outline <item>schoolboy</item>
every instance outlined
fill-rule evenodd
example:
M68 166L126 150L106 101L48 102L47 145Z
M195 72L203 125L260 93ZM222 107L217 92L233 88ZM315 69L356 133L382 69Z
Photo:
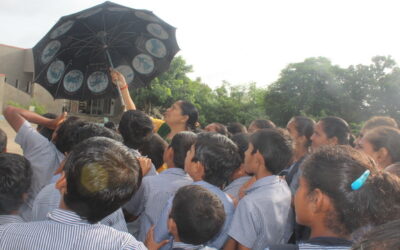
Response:
M67 157L63 170L62 176L58 181L56 185L62 195L62 200L59 208L49 213L47 221L24 223L13 223L0 227L0 249L125 249L146 249L145 246L128 233L118 231L110 227L97 223L105 217L115 211L131 197L137 189L140 182L140 167L136 158L132 156L128 149L120 143L114 140L102 137L95 137L84 141L75 147Z
M233 217L231 225L228 233L230 238L225 247L227 249L239 248L240 249L264 249L270 244L286 243L290 236L291 202L291 193L289 188L285 181L276 175L288 165L292 155L290 144L278 130L274 129L264 129L253 133L250 137L249 147L245 153L245 162L246 172L255 175L257 181L248 189L244 198L240 200Z
M228 181L234 170L238 168L240 164L240 158L237 147L228 137L215 133L200 133L195 144L191 148L188 152L185 159L185 170L192 178L194 182L193 185L198 185L205 188L217 196L223 204L226 217L223 228L215 237L205 244L208 246L219 249L223 246L228 237L227 233L234 210L234 206L231 198L225 193L222 190ZM155 239L157 243L169 238L171 236L168 234L167 221L172 205L172 197L162 212L155 228Z

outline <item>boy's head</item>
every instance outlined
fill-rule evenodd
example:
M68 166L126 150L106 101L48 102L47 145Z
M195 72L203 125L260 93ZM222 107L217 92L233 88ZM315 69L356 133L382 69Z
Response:
M137 160L131 153L128 148L121 143L111 139L102 137L94 137L86 140L74 147L66 159L64 166L64 173L57 183L57 187L63 195L63 200L66 206L77 214L91 223L96 223L122 206L125 202L129 200L140 184L141 176L140 166Z
M184 168L185 158L187 153L195 142L198 136L194 133L189 131L184 131L175 135L172 140L170 144L164 153L164 162L167 163L168 167L182 168L183 169Z
M138 110L129 110L124 112L121 118L118 129L121 134L123 138L124 144L129 147L134 149L138 149L143 143L149 141L151 138L152 132L154 127L150 117L143 112Z
M7 150L7 136L5 132L1 129L0 130L0 153L8 151Z
M284 135L276 129L264 129L256 132L250 135L250 139L249 146L245 154L245 167L247 172L253 174L257 172L259 165L265 167L268 172L274 175L276 175L289 165L290 161L292 157L292 152L291 143L288 137Z
M215 133L200 133L198 135L196 143L190 148L185 159L185 171L192 177L194 181L198 181L203 180L211 184L221 188L227 183L233 172L236 169L240 166L241 162L240 156L238 150L238 148L235 143L225 136Z
M22 156L16 154L6 153L1 153L0 156L0 215L4 215L11 214L19 209L22 204L30 186L32 173L31 167L29 161Z
M86 124L86 123L77 117L72 116L70 117L69 117L57 127L54 131L52 135L51 141L55 144L56 148L62 153L68 153L72 148L74 144L74 138L70 135L80 127Z
M223 205L217 196L201 186L195 185L189 185L179 189L175 195L168 223L169 230L174 235L175 241L178 241L194 245L204 244L216 236L223 226L225 219L225 214Z

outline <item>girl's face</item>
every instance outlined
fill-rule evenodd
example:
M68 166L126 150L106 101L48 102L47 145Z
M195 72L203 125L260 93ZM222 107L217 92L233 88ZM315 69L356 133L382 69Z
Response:
M364 136L359 142L359 146L360 150L364 152L364 153L368 155L372 158L373 158L375 162L379 164L378 153L379 152L375 151L373 146Z
M182 111L180 103L180 101L177 101L169 108L167 110L164 114L164 119L167 124L170 125L185 123L188 118L186 115L182 115Z
M297 130L296 124L295 121L290 121L287 125L287 129L291 138L293 142L293 146L295 150L299 147L304 147L306 138L305 136L300 136Z
M312 144L312 148L315 149L325 145L333 144L331 139L328 138L323 128L323 122L319 121L315 126L313 135L311 137Z
M310 225L310 221L311 221L313 217L311 211L312 211L311 207L311 203L309 195L309 187L307 181L302 177L300 177L299 184L299 186L295 195L294 199L294 203L296 215L296 220L298 224L305 225Z

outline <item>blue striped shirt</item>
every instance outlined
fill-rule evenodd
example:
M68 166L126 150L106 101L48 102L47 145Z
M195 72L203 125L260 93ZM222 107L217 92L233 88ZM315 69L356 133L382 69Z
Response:
M22 223L14 223L0 226L0 249L5 250L13 249L24 250L51 250L55 249L59 250L68 249L72 250L83 249L109 250L114 249L147 249L143 243L139 242L131 235L125 232L121 232L107 226L98 223L90 225L87 221L83 220L74 212L60 209L56 209L48 215L49 220L36 222Z
M151 226L157 222L158 217L161 213L169 198L173 196L180 187L191 184L193 181L189 175L182 169L178 168L169 168L158 175L150 176L145 176L139 189L134 195L130 201L123 206L131 214L137 216L141 216L138 218L140 225L139 233L137 239L144 242L147 233Z
M282 244L287 242L291 234L292 225L290 220L291 218L291 192L286 182L278 177L273 175L259 179L249 188L244 198L240 200L233 217L230 229L228 234L234 239L242 245L248 248L255 249L263 249L272 244Z
M48 213L59 207L61 196L60 192L56 189L55 184L49 184L42 189L37 196L33 204L32 213L32 221L36 221L47 220ZM120 208L100 221L101 224L109 226L114 228L120 231L128 232L126 222L121 208Z
M204 181L192 182L193 185L199 185L205 188L214 194L220 199L224 206L225 213L226 215L224 224L222 230L211 240L204 245L218 249L222 248L228 238L228 231L234 211L234 207L232 199L225 193L217 187ZM157 243L161 241L161 240L170 239L170 243L160 249L170 249L172 240L171 236L168 231L167 222L172 205L173 201L173 196L168 201L159 218L154 231L154 237Z
M3 225L11 223L22 223L25 221L18 215L0 215L0 225Z

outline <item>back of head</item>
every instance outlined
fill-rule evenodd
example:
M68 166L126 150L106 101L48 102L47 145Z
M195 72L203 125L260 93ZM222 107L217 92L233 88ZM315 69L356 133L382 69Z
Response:
M128 110L123 114L119 124L119 131L123 138L124 144L129 147L134 149L138 149L143 143L150 140L152 134L153 128L153 124L149 116L147 116L144 112L137 110Z
M0 128L0 153L2 152L6 152L7 146L7 136L5 132Z
M215 133L200 133L195 144L195 154L192 161L199 161L205 167L205 173L203 179L207 182L221 188L227 183L234 170L240 167L241 161L237 146L228 137Z
M91 223L95 223L114 212L130 199L140 184L141 178L141 172L139 164L137 160L131 153L128 148L121 143L111 139L102 137L92 137L75 146L66 159L64 167L64 171L67 182L67 189L64 195L64 201L68 208L75 212L81 217L88 220Z
M217 122L213 123L212 123L206 126L205 130L209 132L216 132L223 135L228 136L229 136L229 133L226 126L220 123L215 123ZM211 125L213 130L208 130L207 128Z
M392 160L392 162L396 162L400 161L400 130L395 128L389 127L378 127L369 131L365 134L363 138L369 142L373 147L374 151L377 151L382 148L386 148L388 151Z
M263 157L266 165L266 169L273 174L276 175L289 165L292 157L292 149L291 142L288 137L284 135L276 129L263 129L253 133L250 137L250 143L254 146L253 154L259 151Z
M237 145L240 157L241 157L241 162L244 163L245 152L248 148L249 140L249 135L245 133L239 133L231 137L231 140Z
M145 141L138 149L142 155L144 155L151 159L151 160L155 167L157 169L163 165L163 155L165 150L168 146L168 143L162 138L157 134L152 134L152 135L149 141Z
M116 132L105 127L98 125L94 123L85 123L84 125L77 128L71 136L75 136L74 146L78 144L83 141L92 137L97 137L99 136L109 138L117 141L122 142L122 137Z
M71 133L72 134L80 127L85 125L86 123L82 120L77 117L73 116L67 118L57 129L54 133L56 133L55 142L54 140L55 145L57 148L61 153L65 153L70 152L74 144L74 137L71 137Z
M299 136L305 136L307 140L307 142L306 146L309 147L310 147L312 142L311 140L311 136L312 136L314 131L315 121L310 118L303 116L295 116L288 122L294 121L297 132Z
M361 240L353 245L351 249L354 250L387 250L400 249L400 219L392 221L372 229L372 230L365 235Z
M37 126L37 131L43 136L45 137L50 141L52 137L54 130L48 128L40 125ZM48 118L49 119L53 119L57 118L57 115L52 113L46 113L41 116Z
M370 225L375 226L400 217L400 181L387 173L378 171L373 161L364 154L348 146L323 146L304 160L301 166L303 170L302 175L308 183L310 193L317 188L329 197L330 201L333 203L334 211L329 211L329 215L324 224L334 232L343 235L348 235L358 229ZM366 170L370 170L370 175L362 186L356 190L352 190L352 183L358 179Z
M109 122L104 123L104 127L105 127L114 131L117 131L117 127L115 123L111 121L107 121Z
M1 153L0 156L0 215L5 215L10 214L18 210L22 204L24 200L24 194L27 193L31 183L32 170L29 161L22 156L16 154L6 153Z
M179 104L182 111L182 115L186 115L188 116L188 120L186 122L186 127L191 131L195 131L197 122L198 122L198 118L199 114L197 108L191 103L187 101L179 101Z
M189 150L194 143L196 142L197 136L195 133L187 131L183 131L175 135L172 140L169 146L173 149L174 155L173 159L174 163L174 166L178 168L184 169L184 164L186 155Z
M247 129L243 124L236 122L228 124L227 128L228 132L232 135L234 135L238 133L247 133Z
M398 125L396 121L392 118L388 116L375 116L367 120L363 126L363 130L369 130L377 127L384 126L396 128L398 128Z
M179 237L181 241L188 244L197 245L203 244L214 238L221 229L225 220L225 214L223 204L217 196L201 186L195 185L188 185L190 186L185 186L179 189L175 195L171 211L170 218L175 221Z
M324 131L328 138L331 138L336 137L339 145L348 145L350 142L350 135L351 135L349 126L345 120L339 117L335 117L331 116L330 117L326 117L320 120L321 123L322 121Z
M259 119L252 121L250 126L254 126L258 128L259 129L275 128L276 126L271 120L263 119Z

